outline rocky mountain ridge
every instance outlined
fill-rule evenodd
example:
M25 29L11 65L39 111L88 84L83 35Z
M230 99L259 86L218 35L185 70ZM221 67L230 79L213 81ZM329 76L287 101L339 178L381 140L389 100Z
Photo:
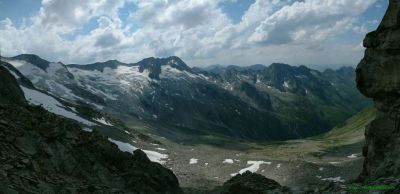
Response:
M186 65L179 57L157 58L148 58L136 63L123 63L116 60L85 65L67 65L48 62L35 55L20 55L12 58L3 58L28 79L38 88L71 102L86 104L102 111L118 115L125 118L134 118L153 123L162 123L173 131L204 135L211 134L251 140L279 140L305 137L325 132L335 125L343 121L369 104L367 100L356 92L355 84L350 80L356 75L351 71L347 72L342 70L318 72L303 66L295 67L284 64L274 64L265 68L258 65L245 68L230 67L218 73L199 71ZM169 132L160 131L164 136L168 136Z

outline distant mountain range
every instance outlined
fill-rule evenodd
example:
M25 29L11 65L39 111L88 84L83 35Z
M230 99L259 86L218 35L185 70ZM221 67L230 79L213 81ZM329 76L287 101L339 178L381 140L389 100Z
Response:
M164 126L163 130L177 131L189 134L208 134L252 140L279 140L305 137L325 132L372 103L358 92L354 83L355 77L355 70L351 67L343 67L336 70L326 70L322 72L303 66L294 67L286 64L274 63L267 67L262 65L254 65L245 67L233 66L216 66L204 69L188 67L179 57L157 58L147 58L135 63L123 63L115 60L84 65L56 63L46 61L35 55L26 54L2 59L8 68L20 81L26 79L32 82L34 86L70 103L90 106L100 111L115 115L128 120L132 118Z
M355 67L355 65L347 64L348 65L340 64L301 64L311 69L317 70L323 72L321 71L329 70L327 69L335 70L339 69L343 67ZM242 67L247 67L242 65L227 64L221 65L223 64L211 64L213 65L208 65L201 67L195 67L195 69L202 69L202 70L214 72L219 70L220 69L224 69L228 67L237 67L241 68ZM268 66L269 65L261 64L254 64L248 66L252 66L256 68L264 68ZM302 66L300 65L292 65L295 66Z

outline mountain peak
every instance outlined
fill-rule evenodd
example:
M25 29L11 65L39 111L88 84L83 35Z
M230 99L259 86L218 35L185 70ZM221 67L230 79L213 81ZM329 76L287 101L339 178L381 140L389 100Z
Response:
M107 60L109 61L102 62L98 62L90 64L84 65L73 64L69 64L68 67L77 68L85 70L97 70L102 72L106 67L113 69L116 69L118 66L123 65L128 65L124 63L117 60Z
M161 72L161 66L170 66L179 70L184 71L192 72L191 68L184 63L179 57L173 56L169 56L171 57L163 58L156 58L152 57L146 58L142 60L135 64L139 65L139 71L142 72L146 69L150 71L149 77L156 79L159 79L159 75Z
M350 66L343 66L341 67L336 71L344 73L346 72L347 73L355 73L355 68Z
M22 60L30 63L37 66L45 71L49 66L50 62L39 57L39 56L32 54L22 54L15 56L10 58L10 59L15 60Z
M188 70L190 69L185 62L178 57L176 56L169 56L171 57L163 58L158 58L152 57L146 58L138 62L137 64L141 65L152 66L152 65L157 66L162 66L169 65L180 70Z
M166 59L171 62L169 63L173 65L171 66L178 68L176 69L185 70L190 70L190 67L188 66L187 65L183 60L176 56L171 56Z
M293 67L288 64L282 63L272 63L269 67L274 68L278 68L280 69L287 68L285 69L289 68Z

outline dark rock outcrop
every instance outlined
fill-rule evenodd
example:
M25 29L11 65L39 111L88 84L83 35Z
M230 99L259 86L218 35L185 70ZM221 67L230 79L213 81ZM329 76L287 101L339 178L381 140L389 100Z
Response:
M135 64L139 66L139 71L142 72L145 70L149 70L149 76L150 78L159 80L160 78L161 70L161 66L169 65L170 66L179 70L183 71L192 72L192 69L185 64L179 57L173 56L171 56L167 58L153 58L155 57L146 58L142 60Z
M41 107L28 105L24 100L24 96L15 79L6 69L0 66L0 193L136 193L154 193L177 194L182 193L177 179L171 170L165 168L161 165L150 161L142 151L136 150L133 155L128 153L119 151L116 145L110 142L106 138L95 131L91 133L83 131L79 125L74 122L50 113Z
M43 59L36 55L30 54L23 54L13 57L11 57L11 59L18 60L23 60L28 62L32 64L34 64L38 67L44 70L45 71L49 66L50 62Z
M18 83L13 76L9 73L7 69L1 66L0 67L0 98L4 101L6 101L18 104L23 104L26 102L22 91L18 85ZM6 83L10 83L11 84L6 84Z
M259 174L253 173L246 171L245 173L236 175L226 182L224 184L220 189L219 193L224 194L264 194L277 193L275 194L282 193L291 193L290 189L282 186L277 182L273 180L267 178Z
M363 150L363 154L365 158L363 170L360 176L361 180L368 182L376 180L383 177L399 177L400 173L400 75L400 0L389 0L389 7L382 21L377 30L367 34L364 40L364 47L366 47L365 56L358 65L357 70L357 86L364 95L373 99L378 112L376 118L367 126L365 131L366 143Z

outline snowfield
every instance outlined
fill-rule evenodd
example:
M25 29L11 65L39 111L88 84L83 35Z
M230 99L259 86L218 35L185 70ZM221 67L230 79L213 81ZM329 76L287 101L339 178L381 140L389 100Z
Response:
M64 86L66 84L73 84L74 80L67 79L65 76L69 73L68 69L61 63L50 63L48 68L44 72L44 70L30 63L23 60L4 60L14 66L17 70L27 78L37 87L55 94L62 97L73 100L80 99L78 100L83 100L82 98L77 96L69 89Z
M54 98L48 95L38 91L21 86L22 91L23 90L26 100L30 103L36 105L40 105L48 111L53 113L67 118L72 119L89 126L93 126L97 124L80 117L76 114L65 109L65 107L58 101Z

